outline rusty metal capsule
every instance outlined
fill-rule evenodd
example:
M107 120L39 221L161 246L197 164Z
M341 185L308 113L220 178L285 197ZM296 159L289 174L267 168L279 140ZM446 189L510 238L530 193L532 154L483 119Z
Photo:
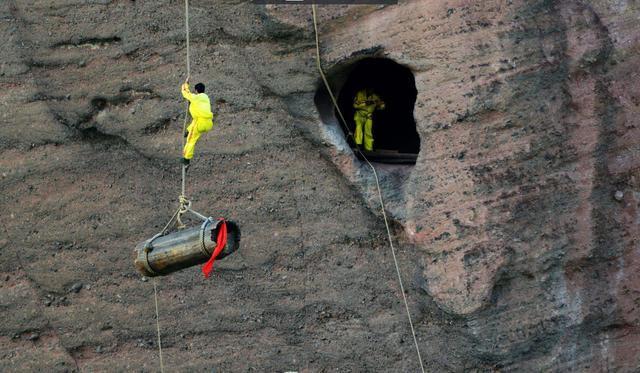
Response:
M217 233L221 226L221 221L206 220L201 226L183 230L148 240L137 245L134 251L135 257L135 266L140 273L148 277L163 276L185 268L204 263L210 258L216 245ZM221 259L229 255L239 248L240 232L238 225L231 221L226 221L227 229L227 243L216 259Z

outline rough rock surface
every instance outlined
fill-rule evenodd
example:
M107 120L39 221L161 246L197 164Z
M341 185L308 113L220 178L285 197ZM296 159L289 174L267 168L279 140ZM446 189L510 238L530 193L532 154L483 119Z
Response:
M331 82L339 88L340 72L362 57L390 58L414 71L418 96L414 113L422 151L415 166L378 165L399 248L399 257L425 366L429 371L496 370L527 371L638 371L640 367L640 42L638 2L618 0L564 1L422 1L402 1L396 6L328 6L318 9L323 60ZM158 231L174 210L179 183L177 159L184 107L177 93L184 76L185 54L182 1L69 0L0 2L0 119L0 204L3 214L0 242L0 371L158 370L152 281L142 281L132 268L132 247ZM218 126L200 142L187 189L198 210L235 219L243 229L242 251L216 264L213 278L205 282L196 268L157 280L166 367L178 371L324 371L417 371L417 364L369 169L352 155L313 102L320 87L309 6L257 6L245 1L192 1L192 79L207 82L218 111Z

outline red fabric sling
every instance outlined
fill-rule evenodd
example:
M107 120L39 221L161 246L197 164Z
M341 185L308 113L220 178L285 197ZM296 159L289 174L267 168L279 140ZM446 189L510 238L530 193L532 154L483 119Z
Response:
M208 279L213 269L213 265L217 257L222 251L226 245L227 241L227 230L226 221L222 218L220 218L221 224L216 241L216 246L209 260L203 265L202 270L203 275Z

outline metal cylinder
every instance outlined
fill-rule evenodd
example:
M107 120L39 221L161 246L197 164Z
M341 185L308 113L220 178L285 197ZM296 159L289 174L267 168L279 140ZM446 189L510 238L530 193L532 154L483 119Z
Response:
M221 222L207 220L199 227L182 230L140 243L134 250L135 258L134 262L138 271L145 276L151 277L166 275L185 268L204 263L210 258L216 246L217 233L221 226ZM227 221L227 243L222 252L218 255L217 260L224 258L238 249L240 238L239 226L231 221Z

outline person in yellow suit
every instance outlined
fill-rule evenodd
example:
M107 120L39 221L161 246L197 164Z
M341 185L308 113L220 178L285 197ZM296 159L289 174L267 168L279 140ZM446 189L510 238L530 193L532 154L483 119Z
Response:
M211 110L210 98L205 94L205 86L201 83L195 84L195 94L190 92L188 81L182 85L181 90L182 96L190 102L189 108L189 112L193 120L187 128L187 132L185 133L186 141L183 151L182 162L187 168L194 154L195 145L203 133L210 131L213 127L213 114Z
M364 89L357 92L354 101L353 106L356 110L354 116L354 120L356 125L355 132L355 143L358 145L362 145L364 141L364 149L368 151L372 151L374 142L373 133L373 122L372 117L375 110L385 110L385 104L380 98L380 97L368 89Z

